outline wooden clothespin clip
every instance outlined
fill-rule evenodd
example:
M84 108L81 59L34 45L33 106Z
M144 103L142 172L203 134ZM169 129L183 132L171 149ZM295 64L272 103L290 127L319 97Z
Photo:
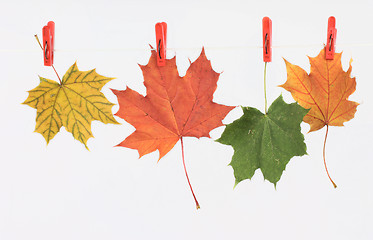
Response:
M47 66L51 66L53 65L54 53L54 38L55 28L55 24L53 21L49 21L47 25L43 27L43 43L44 61L44 65Z
M335 50L335 46L337 30L335 27L335 23L336 23L335 17L331 16L328 20L327 40L327 41L325 49L326 55L326 60L333 60L334 58Z
M164 22L160 22L162 23L158 23L155 25L156 37L156 42L157 58L157 62L158 66L165 66L166 61L166 57L167 29L167 24Z
M272 58L272 22L270 18L269 17L265 17L262 19L263 35L263 61L266 62L271 62Z

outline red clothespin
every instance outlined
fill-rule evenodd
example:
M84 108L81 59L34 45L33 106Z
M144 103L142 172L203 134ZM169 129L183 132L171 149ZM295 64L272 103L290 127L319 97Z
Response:
M158 23L155 25L156 37L156 42L157 58L157 62L158 66L165 66L166 60L166 54L167 30L167 24L164 22L160 22L162 23Z
M43 41L44 61L44 65L47 66L52 66L54 57L54 40L55 24L53 21L49 21L47 25L43 27Z
M335 52L335 46L337 30L335 27L335 23L336 23L335 17L331 16L328 20L327 40L326 47L325 46L326 53L326 60L333 60Z
M262 19L263 35L263 61L266 62L271 62L272 58L272 22L270 18L269 17L265 17Z

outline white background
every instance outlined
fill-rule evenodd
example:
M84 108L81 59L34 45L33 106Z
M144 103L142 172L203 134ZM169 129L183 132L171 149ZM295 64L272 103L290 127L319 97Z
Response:
M372 138L372 104L373 6L372 1L235 1L206 1L196 0L182 1L77 1L1 1L0 16L0 66L1 71L0 118L0 240L134 239L373 239ZM334 189L328 179L323 166L322 148L325 129L308 134L309 124L301 124L308 148L308 156L292 158L276 188L257 171L253 179L242 182L234 189L233 171L229 164L233 151L231 147L212 141L221 135L224 126L211 131L212 139L185 138L187 169L202 209L197 211L183 171L180 142L157 164L158 152L139 158L136 150L113 147L134 131L132 126L117 118L122 125L107 125L96 121L91 125L95 138L88 140L89 152L64 129L47 146L43 137L34 131L36 110L21 104L28 96L27 91L39 85L38 75L57 80L52 68L43 66L42 53L34 37L49 20L56 22L55 65L61 76L76 60L81 71L96 68L99 74L117 78L103 87L103 92L111 102L118 103L109 88L124 89L127 85L144 94L145 90L141 71L137 64L146 64L150 55L148 44L155 44L154 24L159 21L168 22L168 57L176 55L180 74L184 75L188 65L188 57L193 61L199 56L202 46L206 46L206 53L216 71L222 72L214 98L217 103L264 108L261 21L264 16L270 16L273 22L273 62L268 65L268 97L270 103L282 93L287 102L293 102L290 94L278 86L286 81L286 70L283 57L309 71L308 56L317 56L326 40L327 19L333 14L337 21L337 52L343 51L342 64L346 70L350 58L354 58L352 74L357 80L357 91L349 98L360 103L355 117L343 127L331 127L327 145L327 159L329 170L338 187ZM241 110L237 107L223 122L230 123L241 115Z

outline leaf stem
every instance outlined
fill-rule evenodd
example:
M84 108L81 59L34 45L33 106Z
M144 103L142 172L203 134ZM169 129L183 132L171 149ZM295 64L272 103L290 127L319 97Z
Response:
M180 140L181 139L182 157L184 169L188 183L192 193L193 197L195 201L197 210L201 207L200 206L193 191L188 175L186 168L184 154L184 148L183 139L181 136Z
M327 168L325 155L326 143L328 132L328 127L330 126L326 125L326 132L324 141L323 152L323 156L325 169L329 178L332 183L335 189L336 187L337 189L337 186L331 178L330 176Z
M265 106L265 114L267 114L267 102L266 87L266 74L267 62L265 62L264 73L264 90Z
M35 35L34 35L41 49L44 51L44 49L36 33ZM62 84L62 83L61 79L56 70L53 64L51 65L59 80L60 84Z
M43 48L41 44L37 35L36 33L35 35L34 35L41 49L43 50Z
M62 83L61 79L56 70L53 64L51 65L58 78L61 85L62 85Z

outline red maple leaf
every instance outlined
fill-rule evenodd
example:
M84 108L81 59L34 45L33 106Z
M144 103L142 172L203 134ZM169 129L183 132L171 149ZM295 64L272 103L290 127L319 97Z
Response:
M158 150L160 159L171 150L176 143L180 140L183 148L182 137L210 137L209 132L215 128L223 125L222 120L234 107L218 104L212 101L214 93L217 87L217 82L220 74L213 70L210 62L207 58L203 49L198 59L191 64L184 77L180 77L176 65L176 58L166 59L166 66L157 66L156 51L152 50L150 59L148 64L144 66L140 65L144 78L144 84L148 92L145 97L133 90L127 87L125 91L112 90L118 99L119 105L119 110L115 115L123 119L135 127L136 131L129 136L122 142L118 146L126 147L138 150L140 157L151 152ZM198 209L199 206L190 184L186 170L185 171L190 187ZM183 163L185 169L184 153L183 155Z

